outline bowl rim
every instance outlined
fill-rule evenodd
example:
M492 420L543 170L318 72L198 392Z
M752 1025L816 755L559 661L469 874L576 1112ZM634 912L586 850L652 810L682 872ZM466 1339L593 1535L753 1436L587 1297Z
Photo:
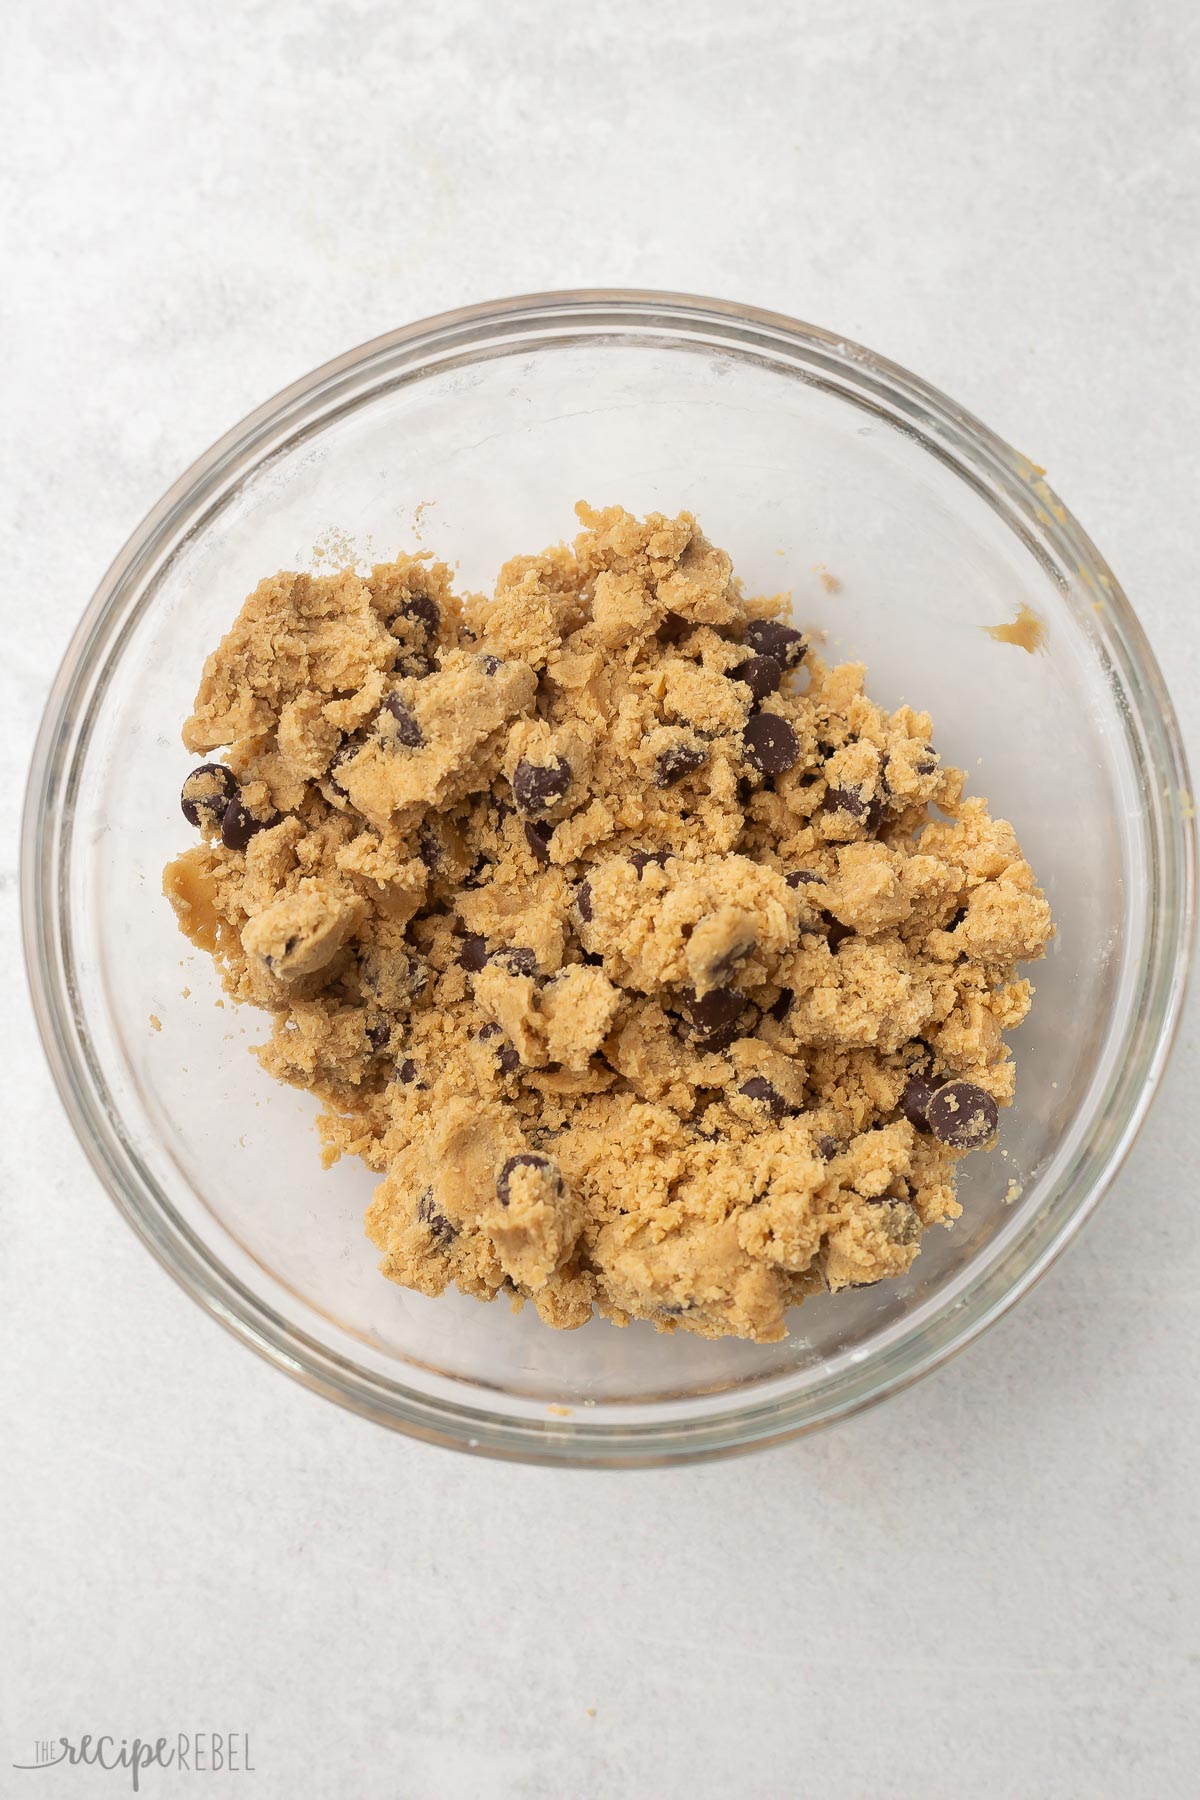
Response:
M104 1188L145 1244L188 1294L251 1348L309 1388L368 1418L418 1438L487 1456L553 1465L608 1467L653 1466L729 1455L790 1439L900 1392L978 1337L1036 1282L1092 1213L1130 1149L1158 1087L1179 1021L1195 933L1197 844L1194 820L1162 797L1189 793L1187 760L1172 702L1141 625L1105 560L1035 466L937 388L857 343L776 312L724 300L654 290L590 288L512 296L446 311L384 333L315 368L245 416L190 465L134 530L103 576L68 645L48 696L30 765L21 836L21 911L27 977L42 1044L69 1120ZM821 1403L810 1394L746 1403L712 1417L612 1424L587 1418L517 1418L428 1397L366 1370L288 1325L163 1206L102 1101L100 1071L91 1064L70 1000L57 876L70 815L55 804L85 743L74 706L89 682L119 654L127 623L122 611L150 570L170 559L276 440L291 443L305 415L340 392L350 405L356 382L391 359L418 370L540 326L551 332L629 335L641 329L723 341L742 352L790 349L820 379L870 395L889 419L920 438L927 450L950 447L974 480L1005 501L1035 555L1059 560L1103 596L1106 651L1125 699L1140 769L1155 776L1150 798L1160 862L1142 974L1147 1003L1129 1030L1141 1033L1115 1084L1121 1099L1100 1165L1011 1280L992 1270L992 1291L948 1331L900 1335L880 1378L871 1356ZM1047 1218L1061 1184L1032 1223Z

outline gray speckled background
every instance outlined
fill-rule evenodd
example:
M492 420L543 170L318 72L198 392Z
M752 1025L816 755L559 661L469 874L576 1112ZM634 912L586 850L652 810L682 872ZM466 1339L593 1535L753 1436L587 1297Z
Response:
M460 1459L371 1429L280 1378L189 1306L118 1220L69 1135L36 1046L17 967L15 836L24 764L53 667L101 570L161 490L231 421L310 366L394 324L478 297L545 287L630 283L736 296L830 325L921 371L1032 456L1099 541L1149 628L1194 749L1200 741L1196 478L1200 409L1200 27L1182 4L1135 15L1119 0L915 0L911 6L754 0L563 7L526 0L366 4L17 0L6 15L0 167L0 478L5 652L0 665L3 944L13 979L0 1176L3 1419L0 1793L46 1796L127 1792L121 1774L10 1771L43 1735L206 1728L250 1731L255 1775L143 1778L144 1793L467 1797L812 1795L814 1800L1190 1800L1197 1653L1198 1011L1194 1001L1152 1121L1096 1220L1032 1295L963 1358L882 1409L766 1457L660 1475L574 1477Z

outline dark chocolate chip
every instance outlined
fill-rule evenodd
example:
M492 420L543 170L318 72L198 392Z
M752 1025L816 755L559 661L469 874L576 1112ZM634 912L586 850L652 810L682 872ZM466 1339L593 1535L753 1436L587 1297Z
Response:
M529 849L537 861L543 865L548 865L550 861L549 845L554 833L554 826L546 821L527 821L524 825L524 832Z
M679 643L694 627L694 622L673 611L668 611L656 632L657 640L664 643Z
M267 819L258 819L249 810L240 798L236 798L229 803L222 817L221 828L222 841L230 850L245 851L252 837L261 830L270 828L277 823L279 815L272 813Z
M392 1031L392 1021L382 1018L378 1018L368 1023L366 1029L366 1036L373 1050L379 1052L385 1049L389 1043Z
M845 925L835 919L831 919L828 925L827 939L830 950L835 952L841 943L853 935L853 928Z
M736 944L709 965L707 973L710 981L719 985L724 983L733 973L740 963L753 953L757 946L756 940L752 938Z
M698 1032L710 1032L736 1021L740 1016L746 1004L744 995L730 988L718 987L698 998L692 989L684 990L682 997L692 1024Z
M785 877L786 885L793 889L797 889L804 885L817 884L824 885L825 878L817 872L808 870L790 871Z
M435 1205L432 1189L426 1189L419 1199L417 1205L417 1219L427 1226L433 1239L447 1244L456 1237L457 1231L450 1221Z
M647 866L654 865L665 867L666 862L672 858L673 853L666 850L652 851L636 850L630 853L629 860L636 872L640 881Z
M660 788L670 786L704 765L708 759L708 750L680 740L659 753L654 772L654 784Z
M877 796L868 805L864 823L868 834L875 836L884 821L886 810L884 800Z
M406 1085L413 1083L417 1076L417 1066L412 1059L406 1058L397 1064L395 1072L395 1079Z
M555 756L547 764L539 764L523 759L517 763L512 779L512 790L518 810L525 815L536 815L547 811L561 800L570 786L572 775L570 764L562 756Z
M913 1126L922 1131L928 1130L928 1106L935 1090L932 1084L919 1075L914 1073L909 1079L899 1101L900 1110Z
M470 972L480 972L488 961L487 945L483 935L468 932L462 939L459 955L460 964Z
M532 948L520 946L502 948L492 954L491 960L515 975L530 976L537 972L537 960L536 953Z
M859 789L851 787L832 786L827 789L822 805L824 811L835 812L843 812L855 820L864 819L868 810L867 802Z
M326 778L336 791L344 795L347 791L338 776L338 771L358 754L362 746L354 741L342 744L334 753L326 770Z
M500 659L490 654L482 654L477 659L478 666L486 676L490 677L495 675L501 667Z
M784 987L775 1001L768 1010L770 1017L777 1022L782 1022L787 1016L794 1002L794 990L788 987Z
M951 1148L972 1149L988 1143L995 1134L998 1123L998 1107L991 1095L975 1084L964 1080L953 1080L937 1088L928 1103L927 1116L929 1128L938 1140Z
M938 769L940 759L932 746L928 746L914 766L916 773L923 776L934 773Z
M893 1197L887 1197L888 1211L884 1218L884 1227L889 1238L895 1243L905 1245L917 1242L921 1235L921 1222L916 1210L909 1202Z
M838 1154L840 1150L838 1142L830 1136L824 1135L818 1137L816 1144L819 1154L826 1160Z
M592 921L593 913L590 882L584 881L577 888L575 896L575 905L581 919L586 923Z
M440 610L437 604L430 596L422 594L413 594L403 601L394 617L408 619L418 626L427 639L436 639L440 625Z
M755 655L726 672L729 678L743 683L748 686L754 699L760 702L779 690L782 677L782 664L772 655Z
M527 1167L537 1170L551 1179L556 1187L561 1190L561 1175L555 1163L549 1158L537 1152L525 1152L509 1157L503 1165L497 1177L496 1184L497 1198L502 1206L509 1205L511 1176L520 1168Z
M778 620L751 620L745 628L744 641L755 655L772 657L786 668L797 667L806 653L807 645L802 633Z
M743 1096L765 1106L773 1118L781 1120L791 1109L787 1101L765 1077L755 1075L742 1085L738 1091Z
M521 1058L515 1047L503 1037L502 1028L494 1021L484 1026L478 1034L478 1041L488 1043L497 1039L502 1040L494 1044L494 1053L502 1072L512 1073L521 1067Z
M739 1023L735 1021L708 1032L697 1032L694 1039L695 1047L703 1053L720 1053L730 1047L743 1033Z
M228 805L238 795L238 783L232 771L227 766L216 763L207 763L193 770L184 781L181 793L181 808L186 819L193 827L200 828L203 816L207 815L205 821L211 828L216 829Z
M427 827L422 827L418 837L418 854L420 859L430 873L434 873L441 867L443 860L442 845L434 833Z
M799 741L791 725L777 713L762 711L752 715L744 727L743 740L746 757L750 764L762 774L774 776L784 773L794 766L800 755Z
M398 693L392 692L384 701L381 711L387 713L395 723L395 728L386 734L386 742L410 748L419 748L425 745L424 735L416 718L403 702Z

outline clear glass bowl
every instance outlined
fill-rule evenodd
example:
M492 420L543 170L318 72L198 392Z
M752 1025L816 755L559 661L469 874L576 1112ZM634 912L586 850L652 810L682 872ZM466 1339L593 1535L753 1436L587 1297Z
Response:
M862 348L786 318L712 301L634 292L537 296L466 309L389 334L328 364L262 407L212 448L161 501L118 556L87 611L55 682L35 753L24 826L24 911L29 974L50 1063L77 1133L120 1209L181 1285L254 1348L319 1392L415 1436L488 1454L560 1463L633 1465L718 1454L786 1438L876 1400L946 1359L1024 1292L1094 1207L1144 1116L1177 1020L1192 932L1195 850L1183 751L1163 680L1132 611L1102 558L1030 464L941 394ZM792 590L797 618L828 633L832 650L867 661L872 695L932 711L939 750L1012 822L1050 897L1060 929L1018 1042L1019 1093L996 1152L962 1166L962 1220L933 1234L905 1280L803 1305L780 1344L715 1343L595 1322L572 1335L453 1294L431 1301L385 1282L361 1226L373 1178L356 1163L320 1170L310 1097L274 1085L246 1052L262 1021L224 1005L207 958L192 954L159 890L162 864L188 840L177 797L189 761L177 738L204 659L260 576L278 569L378 560L422 542L457 564L463 588L486 588L507 555L573 534L578 499L697 514L753 591ZM1026 605L1046 624L1046 650L1034 655L986 635Z

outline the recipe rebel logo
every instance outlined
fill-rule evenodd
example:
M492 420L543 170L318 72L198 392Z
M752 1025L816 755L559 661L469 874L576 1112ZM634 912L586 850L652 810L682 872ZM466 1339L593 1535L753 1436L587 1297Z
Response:
M140 1793L142 1773L157 1768L216 1775L254 1772L249 1733L179 1732L150 1739L119 1737L108 1734L84 1734L76 1738L64 1736L36 1741L32 1760L14 1761L11 1766L16 1770L31 1771L64 1765L102 1768L109 1771L126 1771L133 1793Z

